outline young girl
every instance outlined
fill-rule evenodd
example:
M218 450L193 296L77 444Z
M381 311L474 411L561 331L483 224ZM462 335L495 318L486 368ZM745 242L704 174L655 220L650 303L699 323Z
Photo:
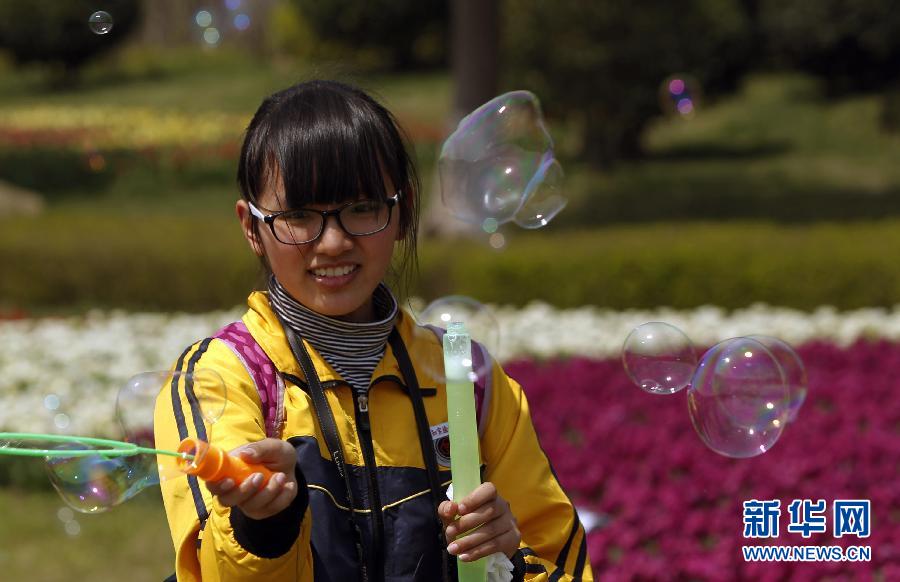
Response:
M583 530L537 439L523 390L495 364L485 380L479 429L484 483L458 505L445 498L451 475L446 450L438 445L447 423L445 386L426 363L441 362L442 344L433 330L418 326L384 283L399 241L403 248L401 268L415 258L419 189L415 171L392 115L362 90L336 82L311 81L280 91L264 100L247 129L238 174L242 197L235 206L245 238L269 272L268 291L251 293L243 320L186 349L175 366L181 372L214 368L226 382L229 402L221 418L207 431L191 385L174 385L160 394L156 414L157 446L174 448L182 438L198 436L275 473L264 487L261 473L237 485L230 479L204 484L192 478L163 482L162 491L176 552L176 580L355 581L455 581L456 556L467 562L499 552L511 559L514 580L592 580Z

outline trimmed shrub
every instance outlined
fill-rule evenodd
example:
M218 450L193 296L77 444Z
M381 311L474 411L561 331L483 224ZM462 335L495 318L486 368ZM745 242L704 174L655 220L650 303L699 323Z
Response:
M537 299L563 308L590 305L617 309L663 307L688 308L706 304L735 308L758 302L803 309L829 304L841 309L900 304L900 262L885 249L900 248L900 221L790 227L760 224L661 224L578 232L537 232L510 236L505 250L495 251L482 242L421 241L421 273L409 292L427 299L462 293L486 302L521 306ZM92 307L171 311L204 311L241 305L250 287L260 282L258 262L247 248L233 219L210 217L168 217L136 213L132 216L112 217L49 215L3 222L0 232L0 260L5 267L0 283L0 306L42 311L82 309Z

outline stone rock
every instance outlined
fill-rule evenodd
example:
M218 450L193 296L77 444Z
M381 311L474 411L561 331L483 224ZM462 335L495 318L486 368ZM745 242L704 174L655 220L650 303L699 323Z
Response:
M38 193L16 186L4 181L0 180L0 218L4 218L16 215L35 215L41 212L45 206L44 198Z

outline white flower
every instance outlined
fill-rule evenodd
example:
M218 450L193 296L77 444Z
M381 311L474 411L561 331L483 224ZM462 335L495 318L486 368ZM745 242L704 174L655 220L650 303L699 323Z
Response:
M0 322L0 431L57 432L122 439L123 435L114 414L117 391L128 378L140 372L169 369L186 347L241 316L241 310L193 315L108 312L93 311L81 317ZM618 357L627 334L636 326L649 321L663 321L680 328L699 349L730 337L757 334L775 336L795 346L813 340L829 340L843 346L862 338L883 338L900 341L900 306L891 309L872 308L843 312L824 306L811 313L759 304L730 312L712 305L681 311L666 308L624 311L593 308L558 309L543 303L533 303L523 308L494 307L501 335L493 355L502 361L525 357L548 358L580 355L598 358ZM61 429L54 420L58 414L67 414L69 425ZM55 395L59 405L53 409L45 407L47 395Z

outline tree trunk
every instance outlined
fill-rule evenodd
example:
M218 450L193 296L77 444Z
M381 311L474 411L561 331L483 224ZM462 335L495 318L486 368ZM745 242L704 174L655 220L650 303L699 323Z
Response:
M450 119L447 120L447 135L452 133L459 121L467 114L496 95L498 90L499 65L500 27L499 0L452 0L451 7L450 40L451 44L451 64L454 92ZM444 236L480 230L461 223L449 214L441 202L439 177L436 171L423 231L428 234Z

